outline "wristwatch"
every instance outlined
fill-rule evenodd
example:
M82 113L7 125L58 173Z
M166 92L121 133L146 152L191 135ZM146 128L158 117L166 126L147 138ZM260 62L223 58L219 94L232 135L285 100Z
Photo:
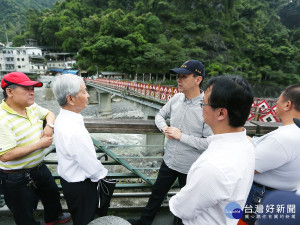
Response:
M53 129L54 129L54 125L51 123L47 123L46 125L52 128Z

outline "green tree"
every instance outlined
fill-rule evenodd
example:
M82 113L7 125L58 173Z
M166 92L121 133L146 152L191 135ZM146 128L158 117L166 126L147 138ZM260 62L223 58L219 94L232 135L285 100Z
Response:
M19 35L23 33L27 28L27 24L26 18L27 10L42 10L46 8L51 8L56 1L57 0L0 0L0 17L2 22L3 19L7 21L7 33L9 41L11 41L15 35ZM0 30L0 42L6 42L6 37L5 30L1 25Z
M18 30L17 23L6 23L6 27L14 32L8 34L15 37L15 42L20 43L22 34L25 38L34 38L44 45L49 45L65 51L79 52L77 64L79 68L88 70L92 73L96 72L97 68L101 70L117 70L130 73L168 73L169 69L177 66L188 59L198 59L205 63L207 75L212 76L227 74L237 74L245 77L258 87L266 87L272 85L285 85L299 81L300 67L300 44L299 1L275 0L208 0L202 1L186 0L63 0L56 2L52 10L48 9L42 12L34 9L27 15L26 31ZM266 90L265 94L274 92Z
M54 47L59 48L60 46L56 38L55 33L59 31L59 25L60 21L59 18L53 15L53 16L46 17L43 21L40 26L40 29L43 40L49 45Z
M13 40L11 41L13 41L13 45L14 47L18 47L24 45L25 43L25 35L16 35L18 36L14 36Z

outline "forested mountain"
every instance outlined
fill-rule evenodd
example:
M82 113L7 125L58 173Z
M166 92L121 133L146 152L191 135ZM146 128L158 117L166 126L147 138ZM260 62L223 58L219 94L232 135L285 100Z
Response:
M10 42L14 36L21 33L24 30L25 24L26 13L28 9L32 9L41 10L47 8L51 8L56 1L57 0L0 0L0 23L1 21L0 30L0 42L6 42L6 36L5 32L7 31L8 39Z
M168 69L179 65L187 59L198 59L204 62L208 75L213 76L221 74L238 74L247 78L254 84L267 84L284 86L294 83L300 83L300 0L289 0L66 0L55 3L53 10L47 10L43 12L32 11L27 14L27 30L14 38L14 45L20 45L25 38L32 38L37 40L40 45L48 45L64 51L78 53L78 68L95 72L98 66L100 70L112 70L133 73L155 73L162 74L168 72Z

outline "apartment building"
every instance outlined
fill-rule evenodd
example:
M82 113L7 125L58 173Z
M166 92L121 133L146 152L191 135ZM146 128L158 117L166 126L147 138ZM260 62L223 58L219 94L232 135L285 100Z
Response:
M45 74L47 70L47 65L43 55L41 49L37 47L9 47L5 46L0 48L0 75L15 71L26 73L35 74Z
M77 61L73 59L73 54L69 53L49 53L44 55L47 61L47 66L50 70L52 68L63 69L72 69L74 65L76 62Z

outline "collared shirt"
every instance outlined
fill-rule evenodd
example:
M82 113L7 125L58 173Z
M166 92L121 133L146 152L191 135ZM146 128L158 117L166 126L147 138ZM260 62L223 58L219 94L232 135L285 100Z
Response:
M220 134L208 137L209 147L197 160L192 166L187 176L187 184L180 191L180 192L171 198L169 204L171 212L176 216L182 219L185 225L197 225L201 224L210 225L233 225L238 223L238 219L231 219L225 215L224 210L227 204L231 202L238 203L242 210L244 206L252 184L254 173L254 148L250 141L246 138L246 129L243 132Z
M206 138L207 137L212 134L210 127L204 123L202 109L200 103L203 99L204 94L202 93L198 96L192 99L187 99L183 93L180 93L173 96L159 112L156 116L155 119L156 126L161 130L165 126L167 126L166 119L170 117L170 126L180 129L182 133L180 140L167 140L165 149L164 160L167 166L172 169L182 173L187 174L192 164L196 161L199 156L208 146Z
M94 183L103 178L107 175L107 170L101 163L97 158L95 149L90 135L84 125L83 117L79 114L68 110L61 109L59 114L55 122L54 127L55 143L58 161L58 173L62 178L68 182L78 182L83 181L89 177Z
M35 143L39 141L43 130L43 121L46 117L49 112L50 111L35 104L35 103L29 107L26 107L27 118L21 115L8 106L4 99L0 105L0 156L15 148L29 145ZM44 149L39 149L23 157L18 159L5 162L0 161L0 168L7 170L12 170L35 167L43 161L45 154Z
M253 138L253 142L255 146L255 168L259 173L254 175L254 181L258 183L275 189L289 191L295 191L300 185L300 138L300 129L294 124L282 126L275 130L261 137Z

